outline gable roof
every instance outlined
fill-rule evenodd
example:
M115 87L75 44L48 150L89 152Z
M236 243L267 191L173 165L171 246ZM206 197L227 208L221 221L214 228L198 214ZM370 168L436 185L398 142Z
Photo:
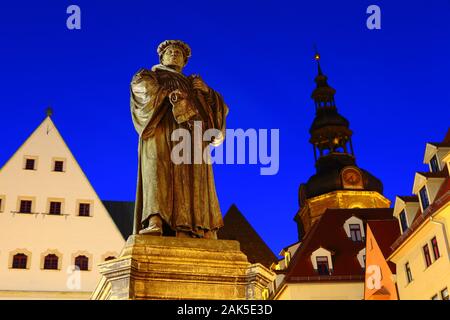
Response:
M224 226L218 232L218 238L225 240L236 240L240 242L242 252L246 254L250 263L260 263L268 268L269 268L271 264L279 260L276 256L259 235L235 205L233 204L227 212L224 218Z
M302 244L292 259L284 282L332 281L363 281L365 272L358 261L357 256L360 251L365 248L365 242L362 241L356 242L348 238L343 226L346 220L353 216L357 217L362 220L364 224L370 220L392 220L393 208L374 208L370 209L327 209L320 219L315 223L306 236ZM311 260L311 255L318 247L323 247L334 252L333 258L333 273L329 276L319 276L313 266Z
M133 231L134 215L134 202L126 201L112 201L102 200L103 204L109 213L114 222L120 231L122 235L125 240L131 235Z
M384 258L387 259L392 252L391 246L394 242L400 235L400 229L399 225L398 220L394 219L388 220L372 220L367 222L378 245ZM392 273L395 274L396 272L396 265L389 261L388 265Z

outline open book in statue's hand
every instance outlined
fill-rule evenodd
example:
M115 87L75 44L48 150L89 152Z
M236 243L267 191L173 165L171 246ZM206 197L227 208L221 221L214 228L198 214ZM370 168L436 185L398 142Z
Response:
M172 112L175 119L178 124L180 124L194 118L198 114L197 110L190 99L189 100L187 94L182 92L178 90L174 90L169 95L169 99L172 105Z

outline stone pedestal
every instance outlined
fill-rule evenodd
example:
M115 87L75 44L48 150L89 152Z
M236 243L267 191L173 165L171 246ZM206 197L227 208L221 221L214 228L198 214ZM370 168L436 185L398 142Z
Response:
M247 257L241 252L239 241L165 237L158 237L146 235L131 235L128 240L120 256L116 259L103 263L99 266L102 278L91 298L100 300L107 299L252 299L261 299L267 295L267 289L276 276L272 272L260 264L251 264L247 261Z

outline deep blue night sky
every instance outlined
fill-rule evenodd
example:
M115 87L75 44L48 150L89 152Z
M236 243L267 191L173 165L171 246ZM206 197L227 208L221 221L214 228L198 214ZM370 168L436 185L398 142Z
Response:
M336 99L339 111L350 121L358 165L370 171L384 182L386 196L393 201L396 194L410 194L415 171L427 169L422 163L425 142L442 140L450 124L450 92L449 88L450 62L450 0L408 1L243 1L233 0L198 1L62 1L46 0L0 3L0 117L0 165L4 163L43 119L48 105L53 106L55 123L101 198L111 200L134 200L137 159L137 137L131 121L129 109L129 81L140 67L150 67L157 63L156 46L165 39L182 39L192 47L193 55L184 73L200 73L205 82L222 94L230 108L228 128L280 128L280 170L276 176L259 176L259 165L215 165L215 176L219 198L224 213L234 202L275 252L297 240L296 227L292 219L298 208L297 187L314 173L314 160L308 130L314 116L314 105L310 98L316 73L313 48L315 42L322 56L322 65L331 85L337 90ZM74 32L66 28L66 8L71 4L80 5L82 13L82 29ZM380 5L382 12L382 29L373 31L366 29L366 8L372 4Z

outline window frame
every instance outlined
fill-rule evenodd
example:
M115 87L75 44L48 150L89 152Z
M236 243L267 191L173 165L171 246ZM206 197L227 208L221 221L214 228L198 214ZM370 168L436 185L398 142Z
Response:
M33 205L33 201L28 199L21 199L19 203L20 203L18 212L22 214L32 214ZM28 208L28 202L29 204L29 211ZM25 208L25 203L27 204Z
M83 217L90 217L91 215L91 203L81 202L78 205L78 216ZM82 211L82 207L85 208L87 208L87 213L85 212L86 210L83 210L83 214Z
M400 225L402 232L403 233L407 231L409 227L408 221L407 218L406 210L404 209L400 212L399 216L400 220ZM406 228L405 226L406 224Z
M50 167L51 172L60 173L65 173L67 170L66 164L67 166L66 158L58 157L53 157L51 163L51 169ZM58 171L54 169L56 169L56 162L62 162L62 171Z
M38 161L38 157L34 156L24 156L23 165L23 170L30 171L36 171L38 166L37 165ZM29 168L28 163L29 165L29 161L33 161L33 164L32 168Z
M51 197L53 198L47 198L46 212L45 213L46 215L55 216L63 216L65 212L65 199L63 198L57 198ZM60 208L59 213L52 213L51 207L52 205L52 203L60 203Z
M359 224L349 224L349 229L350 237L352 241L357 242L363 241L363 239L361 229L361 225ZM357 227L357 229L352 229L352 227ZM354 234L355 236L356 239L354 239ZM359 234L359 238L358 240L358 236Z
M90 269L90 262L89 264L90 258L85 254L79 254L75 257L74 262L74 266L77 266L79 271L89 271ZM82 262L86 262L85 269L83 264L83 268L82 268L77 264L77 260L79 259L83 259L85 258L86 260Z
M327 256L318 256L316 257L317 269L317 273L321 276L327 276L331 274L331 272L329 260ZM321 272L321 266L326 266L326 273Z
M439 259L441 255L440 254L439 246L437 240L436 236L432 238L431 241L433 252L434 259L435 261Z
M4 195L0 195L0 213L4 212L5 208L6 196Z
M46 270L59 270L59 261L60 259L58 255L54 253L49 253L44 256L43 268L41 269ZM52 256L52 258L56 258L56 266L52 265L50 266L52 267L48 267L47 263L49 263L47 260L47 258L50 256ZM54 263L54 261L50 261L53 263Z
M408 261L407 263L406 261L405 266L405 270L407 278L407 283L409 284L414 280L412 274L411 268Z
M19 253L15 253L12 257L11 269L20 269L18 270L28 269L28 265L29 261L28 260L29 258L27 254L22 252L17 252ZM16 261L16 256L20 256L18 255L26 257L25 258L25 263L23 267L16 266L15 267ZM22 263L23 263L23 260L19 261ZM22 264L20 265L22 266Z
M430 205L430 200L427 188L428 187L424 186L419 190L420 204L421 202L422 212L424 212ZM425 203L426 205L426 206L424 205ZM427 201L424 201L425 200Z
M422 247L423 256L424 254L426 268L428 268L432 263L431 255L429 249L428 243Z
M430 163L430 168L431 172L435 173L440 172L441 169L440 168L439 161L436 154L430 159L429 165Z

